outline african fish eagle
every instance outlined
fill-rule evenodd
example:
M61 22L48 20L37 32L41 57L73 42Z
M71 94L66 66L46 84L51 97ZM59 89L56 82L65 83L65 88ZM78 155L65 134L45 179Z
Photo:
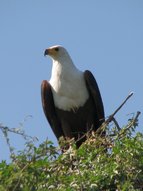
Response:
M105 118L104 113L104 109L102 100L98 86L96 81L94 77L91 72L87 70L84 72L80 71L74 64L70 56L65 48L61 46L57 45L49 48L45 50L44 55L49 55L52 59L53 63L52 64L52 72L50 81L43 80L41 87L41 92L43 109L46 117L57 139L63 136L65 139L74 138L76 142L78 148L86 139L85 135L87 132L92 130L95 131L99 128L104 121Z

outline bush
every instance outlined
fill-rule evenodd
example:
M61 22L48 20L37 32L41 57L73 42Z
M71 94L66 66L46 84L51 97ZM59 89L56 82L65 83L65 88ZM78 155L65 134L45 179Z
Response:
M139 190L143 190L143 134L134 132L135 128L138 124L138 115L129 120L127 125L121 129L118 127L117 123L109 125L105 123L102 128L106 130L106 138L101 137L94 132L83 145L77 150L74 141L72 140L67 144L70 144L69 149L63 153L61 153L59 148L54 146L52 142L48 140L36 147L32 141L26 142L25 150L19 151L16 155L12 150L11 155L12 162L8 165L5 160L0 163L0 190L3 191L45 191L49 190L70 191L75 190L104 191L102 190L109 191L122 190L126 191ZM62 143L63 145L67 143Z

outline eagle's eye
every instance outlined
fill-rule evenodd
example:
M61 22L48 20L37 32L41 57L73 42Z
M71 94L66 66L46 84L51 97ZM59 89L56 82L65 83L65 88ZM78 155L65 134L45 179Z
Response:
M58 53L59 49L58 47L54 49L56 50L54 51L57 51Z

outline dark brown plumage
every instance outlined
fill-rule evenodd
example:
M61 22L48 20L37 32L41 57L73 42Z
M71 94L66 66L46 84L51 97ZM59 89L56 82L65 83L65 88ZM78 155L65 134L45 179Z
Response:
M47 119L54 133L58 140L62 136L66 138L74 138L76 142L77 147L78 147L87 139L83 135L92 129L94 131L96 131L101 125L104 121L105 116L104 115L104 109L102 100L98 86L96 81L94 77L90 71L85 71L84 74L84 78L88 92L89 92L89 97L88 99L84 105L74 110L69 111L65 111L56 107L54 101L50 83L48 81L44 80L42 83L41 87L42 103L44 112Z

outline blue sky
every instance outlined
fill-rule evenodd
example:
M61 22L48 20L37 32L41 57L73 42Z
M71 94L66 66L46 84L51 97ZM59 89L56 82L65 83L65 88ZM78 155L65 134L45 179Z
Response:
M100 1L94 0L84 0L72 1L62 0L58 1L44 0L27 0L23 1L15 0L1 0L0 3L0 88L0 123L11 128L19 127L21 122L23 122L26 116L33 115L25 121L23 125L27 134L38 137L40 143L47 137L56 144L56 140L46 120L42 110L40 92L40 86L43 79L49 80L52 66L50 58L45 58L43 55L44 49L52 45L61 44L68 50L75 64L82 70L88 69L92 71L98 82L103 99L106 115L109 116L120 104L129 93L133 91L134 95L116 116L116 118L121 126L125 125L131 113L143 110L143 17L143 0L104 0ZM0 131L0 159L7 159L9 154L4 137ZM10 135L11 141L14 147L20 149L24 147L22 139L15 135ZM140 115L140 125L137 131L142 131L142 125L143 119Z

